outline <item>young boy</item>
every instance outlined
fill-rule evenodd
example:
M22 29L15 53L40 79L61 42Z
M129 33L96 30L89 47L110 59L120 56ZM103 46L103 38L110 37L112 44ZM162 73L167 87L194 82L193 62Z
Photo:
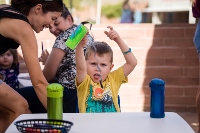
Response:
M133 70L137 64L137 61L131 50L123 41L115 30L110 26L107 27L111 30L109 32L105 31L104 33L112 40L113 40L117 43L121 50L124 55L126 62L125 64L116 70L111 72L114 65L113 62L113 52L110 46L104 42L94 42L92 47L92 45L88 47L84 56L83 48L87 43L87 37L84 37L76 48L75 56L76 64L76 69L77 73L76 78L76 82L78 97L78 107L80 113L101 112L120 112L120 109L118 105L118 92L120 87L122 83L127 83L128 80L127 77Z

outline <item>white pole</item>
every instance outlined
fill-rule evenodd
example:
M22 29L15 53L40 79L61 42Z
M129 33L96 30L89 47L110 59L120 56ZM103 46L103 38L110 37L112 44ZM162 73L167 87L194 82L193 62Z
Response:
M189 21L188 19L190 25L191 24L195 24L196 20L196 18L194 18L192 13L192 9L193 8L189 7Z
M96 20L96 24L100 24L101 14L101 4L102 4L101 0L98 0L97 5L97 9Z
M8 0L5 1L6 4L10 4L10 1Z

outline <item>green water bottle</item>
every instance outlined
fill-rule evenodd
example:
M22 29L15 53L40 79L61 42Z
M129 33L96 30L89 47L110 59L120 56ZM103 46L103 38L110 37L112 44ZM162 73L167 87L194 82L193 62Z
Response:
M63 86L57 83L53 83L47 86L47 111L48 119L57 119L62 120L63 118L63 88L64 90Z

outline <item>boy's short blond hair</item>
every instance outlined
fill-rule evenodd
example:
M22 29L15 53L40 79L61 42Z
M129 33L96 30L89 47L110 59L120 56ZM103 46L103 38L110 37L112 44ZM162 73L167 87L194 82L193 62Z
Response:
M109 45L107 43L103 42L94 42L89 46L87 48L85 54L85 59L87 60L88 59L88 55L92 52L92 53L96 52L96 54L100 56L104 54L110 54L110 62L113 63L113 51ZM96 47L96 51L95 52L94 45Z

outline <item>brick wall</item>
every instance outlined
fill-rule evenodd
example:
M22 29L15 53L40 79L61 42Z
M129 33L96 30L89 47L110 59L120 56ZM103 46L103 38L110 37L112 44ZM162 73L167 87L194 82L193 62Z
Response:
M152 78L160 78L166 82L165 111L195 111L195 96L198 88L199 80L199 71L198 67L199 65L197 52L196 51L192 39L194 35L195 25L185 24L168 24L164 25L142 24L135 25L131 24L116 24L112 25L118 32L127 44L130 46L138 61L138 64L134 71L130 74L128 83L123 85L120 90L121 102L121 107L123 112L136 111L148 111L150 103L150 89L148 85ZM114 59L115 69L120 66L124 63L123 55L118 47L114 42L109 40L103 32L105 30L107 30L106 25L93 25L92 32L94 36L95 40L105 41L111 45L114 51ZM45 30L37 35L39 50L39 56L41 52L41 40L44 44L44 47L50 51L54 42L55 37L48 32L48 30Z

